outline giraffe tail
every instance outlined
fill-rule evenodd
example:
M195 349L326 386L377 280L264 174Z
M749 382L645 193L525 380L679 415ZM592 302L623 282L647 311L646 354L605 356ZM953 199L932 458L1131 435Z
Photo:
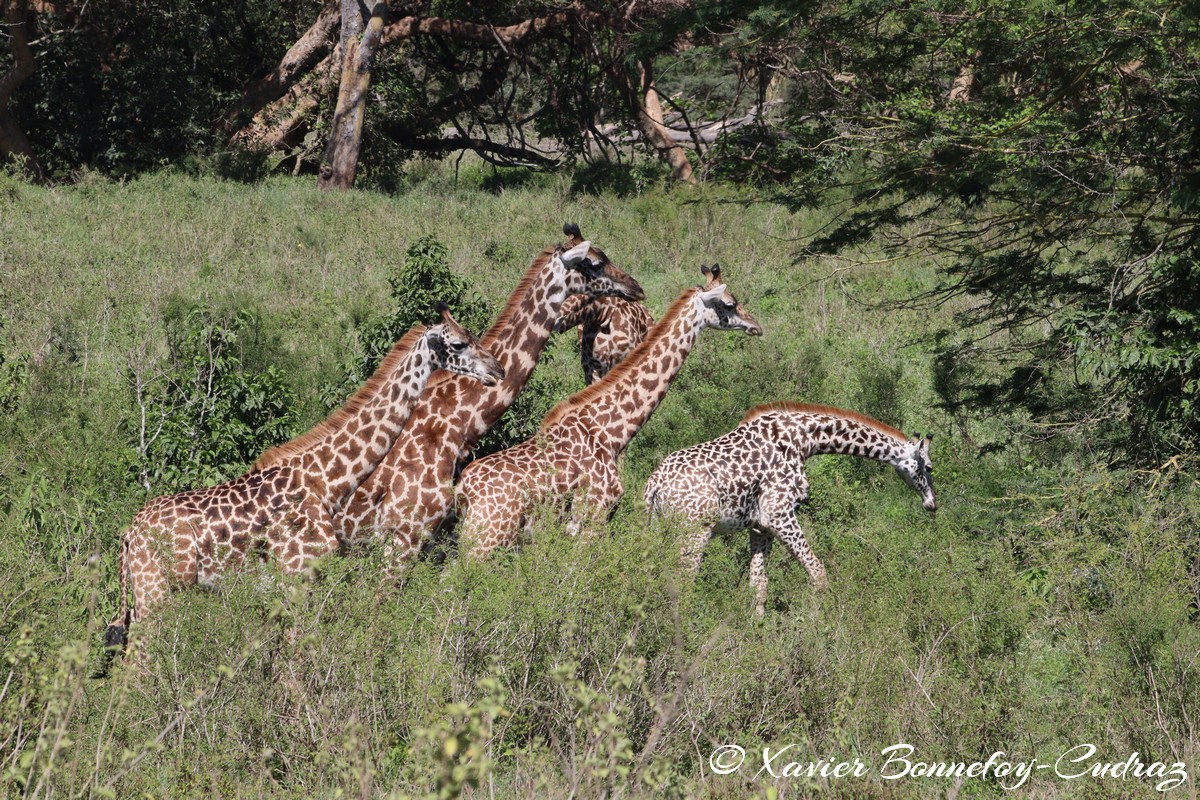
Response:
M119 592L119 610L117 615L105 630L104 641L104 648L99 665L92 675L93 678L106 678L116 653L123 651L130 618L128 603L129 576L128 567L128 535L122 537L118 558Z
M643 497L644 502L652 516L657 514L659 510L659 493L657 485L652 480L647 483Z

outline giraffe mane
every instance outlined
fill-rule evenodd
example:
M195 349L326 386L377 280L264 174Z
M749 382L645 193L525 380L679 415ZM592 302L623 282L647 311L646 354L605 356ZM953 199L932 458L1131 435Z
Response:
M906 441L910 438L901 431L864 414L832 406L785 401L757 405L750 409L738 425L743 425L762 415L773 412L787 412L817 414L839 417L850 420L856 421L887 435Z
M345 404L311 429L289 441L268 449L253 463L252 470L262 469L276 464L307 449L326 437L338 431L370 401L376 396L388 377L408 354L428 329L425 325L418 325L408 331L388 352L370 378L349 398Z
M689 288L682 293L662 317L649 331L645 339L624 359L599 381L577 392L554 407L545 417L539 427L539 431L544 431L561 421L571 411L589 403L609 387L617 383L640 365L656 342L666 336L671 323L680 316L691 302L694 295L700 290L696 288Z
M499 335L519 312L520 307L543 267L553 255L556 247L552 245L544 249L535 259L509 296L505 306L498 318L481 339L482 344L486 348L495 342Z

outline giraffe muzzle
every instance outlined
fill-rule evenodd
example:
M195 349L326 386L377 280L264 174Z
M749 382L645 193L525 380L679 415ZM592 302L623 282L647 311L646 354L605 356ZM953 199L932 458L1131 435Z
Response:
M644 290L635 279L629 278L629 285L621 287L619 291L621 297L627 300L634 301L640 301L644 300L646 296Z

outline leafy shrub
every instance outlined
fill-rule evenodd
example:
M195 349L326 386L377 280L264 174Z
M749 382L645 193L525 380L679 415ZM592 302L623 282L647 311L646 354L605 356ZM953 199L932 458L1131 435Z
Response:
M571 192L579 194L595 194L612 193L619 197L635 196L664 183L668 169L658 161L640 160L632 163L597 162L579 167L572 175Z
M363 354L351 370L356 383L369 377L387 352L412 326L429 323L435 316L435 307L439 301L448 304L457 321L477 334L487 322L488 306L472 289L469 282L451 272L448 261L448 248L434 237L426 236L411 243L406 250L403 262L388 277L392 308L385 316L367 323L359 333Z
M129 384L134 396L135 417L127 422L128 432L141 457L139 480L148 491L173 491L218 483L237 475L264 450L289 438L297 432L296 398L282 371L273 365L258 371L247 367L242 361L258 333L259 319L252 311L240 310L222 316L203 304L182 309L167 320L168 366L154 372L144 363L130 369Z

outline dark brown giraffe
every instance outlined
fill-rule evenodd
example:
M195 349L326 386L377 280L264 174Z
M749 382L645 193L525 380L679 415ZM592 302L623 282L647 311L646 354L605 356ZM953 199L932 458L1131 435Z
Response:
M277 558L286 572L303 570L308 561L336 549L332 517L387 454L434 370L442 367L469 380L493 386L505 377L503 367L472 335L458 325L444 306L440 306L441 323L414 328L396 343L364 386L341 408L309 432L262 455L249 472L225 484L154 498L137 514L123 536L119 558L120 610L106 632L106 646L121 646L130 623L145 620L155 605L165 599L173 585L213 585L224 572L256 551ZM132 607L127 605L129 590L133 595Z
M778 538L809 573L815 587L826 586L826 570L809 545L795 517L796 506L808 499L809 485L805 472L805 460L818 454L842 454L870 458L892 464L904 480L921 495L925 509L936 510L929 446L931 436L908 438L898 430L862 414L831 407L793 403L775 403L752 408L737 428L722 437L672 453L660 463L647 482L644 497L653 514L676 513L698 524L700 530L683 544L683 561L693 574L698 568L703 550L714 534L724 530L750 529L750 582L756 593L756 613L764 614L767 589L765 563L773 537Z
M340 538L347 543L365 542L377 536L383 539L389 564L396 565L416 554L423 540L444 522L453 506L453 482L457 466L509 406L528 379L547 342L564 301L569 295L616 296L639 301L645 296L638 282L615 267L603 252L584 241L577 225L564 225L567 243L547 248L535 260L510 297L500 317L481 341L503 363L507 376L498 386L486 389L450 375L432 380L405 428L378 470L358 489L344 513L337 518Z
M512 546L529 510L538 503L565 498L572 504L572 527L591 532L623 495L618 466L620 455L657 408L704 328L743 331L751 335L761 335L762 329L720 282L720 267L703 270L709 281L705 287L685 290L638 348L603 379L559 404L544 419L537 435L525 442L479 460L464 469L457 491L460 514L459 547L480 559L496 547Z
M555 332L564 332L578 326L580 355L586 383L590 385L601 379L644 340L655 320L643 304L614 297L593 298L582 296L568 298L554 327Z

